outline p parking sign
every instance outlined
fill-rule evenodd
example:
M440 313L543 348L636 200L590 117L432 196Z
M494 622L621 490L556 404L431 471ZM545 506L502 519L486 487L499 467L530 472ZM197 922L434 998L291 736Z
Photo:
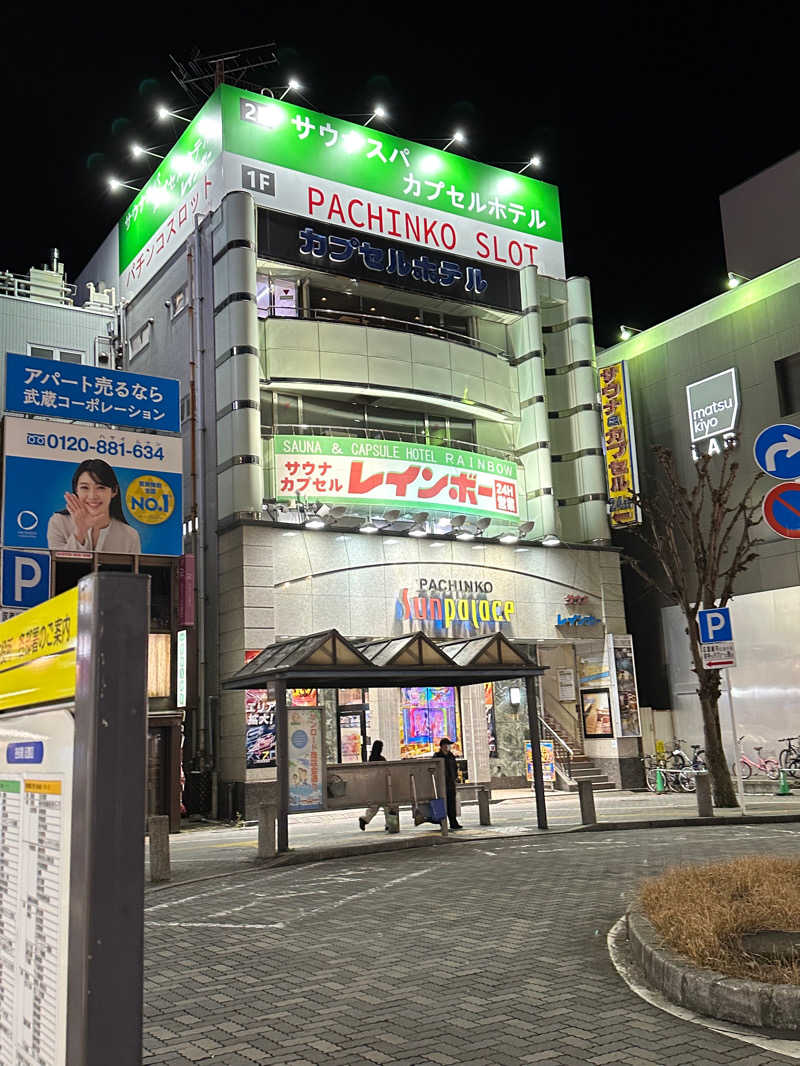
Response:
M701 644L712 644L722 642L729 642L733 640L730 608L726 607L698 611L698 624Z
M50 590L50 574L51 560L49 552L37 552L24 550L2 549L2 606L7 608L24 609L36 606L49 598Z

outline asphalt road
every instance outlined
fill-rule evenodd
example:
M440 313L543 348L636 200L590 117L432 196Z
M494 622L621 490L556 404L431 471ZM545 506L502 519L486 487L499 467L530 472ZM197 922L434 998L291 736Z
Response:
M800 828L776 826L633 830L599 835L504 836L451 847L378 854L276 870L254 870L147 894L146 913L145 1066L253 1066L373 1066L384 1062L400 1066L516 1066L523 1063L671 1066L735 1063L748 1066L796 1061L666 1014L633 994L609 961L605 938L641 879L671 864L751 853L799 854Z
M206 826L194 828L171 837L170 844L173 880L185 880L249 868L256 858L257 830L251 827ZM380 811L365 832L359 831L357 818L360 811L314 813L290 816L290 847L295 850L342 845L382 845L386 839L383 816ZM596 808L599 821L619 821L697 815L696 800L692 795L610 792L595 794ZM460 839L495 839L512 835L537 833L535 803L531 793L518 792L491 805L492 827L480 827L477 804L465 804L460 815L465 830ZM555 793L547 796L548 819L552 830L565 830L580 824L579 804L576 794ZM788 813L800 816L800 794L789 797L759 796L747 797L748 813ZM429 825L414 827L409 812L404 809L401 814L402 839L438 836L438 829Z

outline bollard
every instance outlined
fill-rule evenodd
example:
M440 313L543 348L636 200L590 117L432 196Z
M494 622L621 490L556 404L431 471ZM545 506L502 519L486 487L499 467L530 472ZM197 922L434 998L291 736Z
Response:
M148 821L149 851L150 859L150 882L162 882L171 880L169 834L169 817L165 815L149 816Z
M713 806L711 788L710 775L705 772L700 772L695 775L697 804L699 817L706 818L713 817Z
M657 794L663 794L665 791L664 773L659 767L656 771L656 790L655 790Z
M490 795L489 790L485 788L479 788L477 792L479 815L479 825L491 825L490 810L490 802L489 804Z
M581 820L583 825L591 825L596 824L597 820L593 794L593 786L591 781L578 781L578 789L581 813Z
M261 859L273 858L277 854L276 837L277 805L270 803L261 803L258 808L258 836L257 857Z
M779 789L776 795L781 796L790 796L791 792L785 770L781 769L780 772L780 782Z

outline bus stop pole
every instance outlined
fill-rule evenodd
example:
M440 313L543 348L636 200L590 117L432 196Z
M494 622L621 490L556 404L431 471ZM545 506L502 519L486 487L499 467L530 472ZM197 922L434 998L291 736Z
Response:
M277 852L281 853L289 850L288 833L289 791L289 753L288 720L286 697L286 681L277 681L275 685L276 693L277 752L278 804L277 835Z
M543 774L541 760L540 735L539 730L536 685L535 676L529 676L526 681L527 705L531 747L531 758L533 770L537 818L537 824L540 829L548 829Z
M78 585L78 626L69 919L66 1063L84 1066L139 1066L142 1054L144 834L147 715L147 669L150 577L143 575L109 572L85 576Z

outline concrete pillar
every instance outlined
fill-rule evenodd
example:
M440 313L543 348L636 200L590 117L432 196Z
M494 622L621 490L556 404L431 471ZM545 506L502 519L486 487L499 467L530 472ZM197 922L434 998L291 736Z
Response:
M490 774L488 740L485 711L483 684L461 687L461 714L462 736L464 755L467 760L470 783L490 781Z
M397 760L401 758L400 747L400 711L401 693L399 689L381 689L369 689L370 720L372 740L382 739L384 746L383 753L387 761Z
M593 785L591 781L578 781L578 788L582 824L587 825L591 825L596 824L597 820L593 792Z
M246 192L232 192L225 197L221 206L222 224L214 233L212 242L217 436L217 470L219 518L223 519L235 513L260 513L264 495L260 425L260 363L256 301L256 210L252 198Z
M272 858L277 854L276 839L277 806L273 804L260 804L258 810L258 845L257 852L258 858Z
M169 816L149 816L148 821L149 851L150 861L150 882L162 882L171 880L169 836Z
M550 438L544 370L544 350L537 291L537 268L531 265L520 272L523 313L512 329L515 368L517 372L520 409L520 422L517 446L517 456L525 472L526 514L521 516L535 522L534 533L538 536L558 533L550 453Z

